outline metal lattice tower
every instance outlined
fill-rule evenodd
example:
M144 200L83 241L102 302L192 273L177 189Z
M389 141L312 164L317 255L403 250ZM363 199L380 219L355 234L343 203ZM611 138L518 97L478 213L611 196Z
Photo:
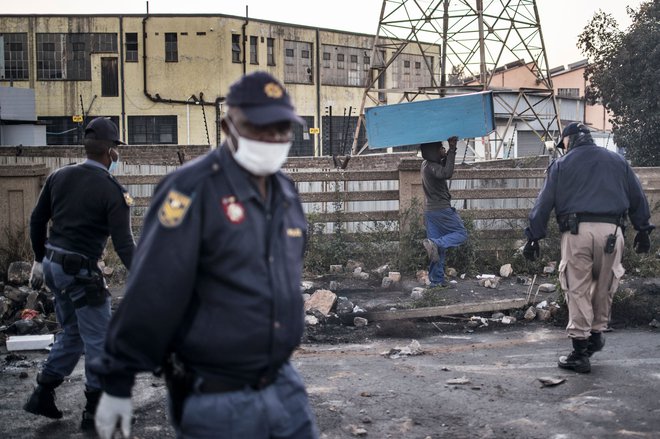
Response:
M372 74L365 88L360 111L360 119L355 133L352 154L359 154L367 145L358 145L358 137L364 121L364 110L366 106L434 98L483 90L492 90L498 119L498 129L490 138L482 140L486 143L484 158L489 159L495 149L495 158L506 145L506 139L512 136L517 124L525 124L542 140L549 140L560 128L556 102L550 77L538 12L535 0L383 0L379 24L372 51ZM408 53L422 54L427 83L410 87L387 87L388 71L397 68L397 59ZM502 72L513 67L525 68L532 85L512 88L501 87L492 81ZM506 124L501 123L508 116Z

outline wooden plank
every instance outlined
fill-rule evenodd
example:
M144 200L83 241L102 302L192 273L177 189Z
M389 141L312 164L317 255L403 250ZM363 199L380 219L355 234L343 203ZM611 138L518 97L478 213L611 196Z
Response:
M353 201L370 201L393 200L399 200L399 190L394 190L392 191L354 191L346 192L342 191L338 192L333 191L329 192L304 192L300 193L300 198L303 203L322 202Z
M453 181L458 180L492 179L516 179L545 178L545 169L533 168L517 168L513 169L509 168L493 168L491 169L455 169L452 178Z
M516 298L518 299L499 300L487 302L457 304L444 306L420 308L416 309L375 312L368 312L365 316L368 320L373 321L398 320L419 318L436 317L463 314L470 314L484 312L491 312L512 309L516 309L524 307L529 302L524 298Z
M343 212L339 215L342 222L352 222L375 221L399 221L399 211L375 211L373 212ZM312 214L307 214L307 216L312 218L316 222L335 222L338 215L335 213L316 213Z
M286 174L295 182L319 182L350 181L366 181L399 180L399 174L398 170L388 171L346 171L292 172Z
M120 175L116 177L119 182L123 185L129 185L152 184L158 184L165 175Z
M479 219L526 219L531 209L515 209L466 209L458 211L463 218Z
M459 189L451 190L450 192L453 200L462 199L500 199L523 198L530 198L534 199L538 196L540 189L507 188L501 189L486 189Z

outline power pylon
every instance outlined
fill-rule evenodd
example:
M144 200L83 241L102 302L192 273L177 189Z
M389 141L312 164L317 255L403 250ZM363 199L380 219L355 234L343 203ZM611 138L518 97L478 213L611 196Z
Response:
M354 137L352 154L360 154L368 145L358 145L358 137L364 123L364 111L366 106L434 98L492 89L499 129L490 138L484 139L484 158L498 157L506 139L511 136L517 124L524 124L539 137L539 141L548 140L561 128L542 35L536 0L383 0L378 28L373 44L371 77L365 88L359 113L360 117ZM394 83L387 71L401 70L400 59L413 52L422 62L426 80L425 85L406 86L405 82ZM507 88L493 82L500 73L514 67L524 69L530 79L528 86Z

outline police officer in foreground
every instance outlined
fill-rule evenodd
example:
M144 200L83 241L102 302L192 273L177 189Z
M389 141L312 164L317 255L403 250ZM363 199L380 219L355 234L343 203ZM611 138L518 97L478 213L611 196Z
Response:
M86 405L83 411L81 429L94 429L94 415L101 393L101 383L98 375L89 368L90 362L102 353L107 328L111 315L109 294L98 264L110 235L115 249L126 268L130 268L135 245L130 226L130 207L133 199L111 174L118 161L117 145L121 143L116 125L108 118L95 118L85 128L84 144L87 160L81 164L64 167L52 173L46 181L30 219L30 237L35 258L30 281L32 288L39 289L45 283L54 295L56 316L63 331L59 333L37 380L38 385L24 406L28 412L56 419L62 418L63 414L55 405L55 390L73 370L82 354L85 353L85 389ZM48 234L47 230L49 221L53 221Z
M564 128L561 141L556 147L565 149L566 154L550 165L544 185L529 216L529 226L525 230L528 241L523 250L524 257L533 261L539 256L538 240L544 238L550 213L554 208L561 234L561 261L559 267L559 280L565 293L569 314L567 332L572 341L573 351L567 356L560 357L558 367L586 374L591 371L590 356L603 348L605 341L603 332L608 326L613 296L624 273L621 263L624 246L624 220L627 215L637 232L634 243L636 253L647 253L650 249L649 235L654 228L649 222L650 216L649 207L638 178L622 156L595 145L588 128L581 123L571 123Z
M171 420L179 438L317 438L316 426L303 382L289 360L303 333L304 315L300 285L307 224L294 183L279 169L287 158L292 138L292 123L302 123L281 83L264 71L246 75L231 86L226 102L229 107L221 126L228 139L221 147L167 175L156 189L145 221L125 295L111 323L104 354L94 368L103 376L103 393L96 417L97 430L102 439L111 437L119 420L124 437L129 436L132 410L131 392L137 372L163 369L168 389Z

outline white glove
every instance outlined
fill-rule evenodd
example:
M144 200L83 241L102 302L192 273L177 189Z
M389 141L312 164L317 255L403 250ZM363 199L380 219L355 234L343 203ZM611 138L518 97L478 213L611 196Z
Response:
M112 439L118 421L120 421L122 434L124 438L129 438L130 434L133 408L131 398L125 398L112 396L104 392L101 397L95 413L95 425L97 433L101 439Z
M41 262L34 261L31 271L30 279L29 284L32 289L39 290L43 285L44 281L43 266Z

